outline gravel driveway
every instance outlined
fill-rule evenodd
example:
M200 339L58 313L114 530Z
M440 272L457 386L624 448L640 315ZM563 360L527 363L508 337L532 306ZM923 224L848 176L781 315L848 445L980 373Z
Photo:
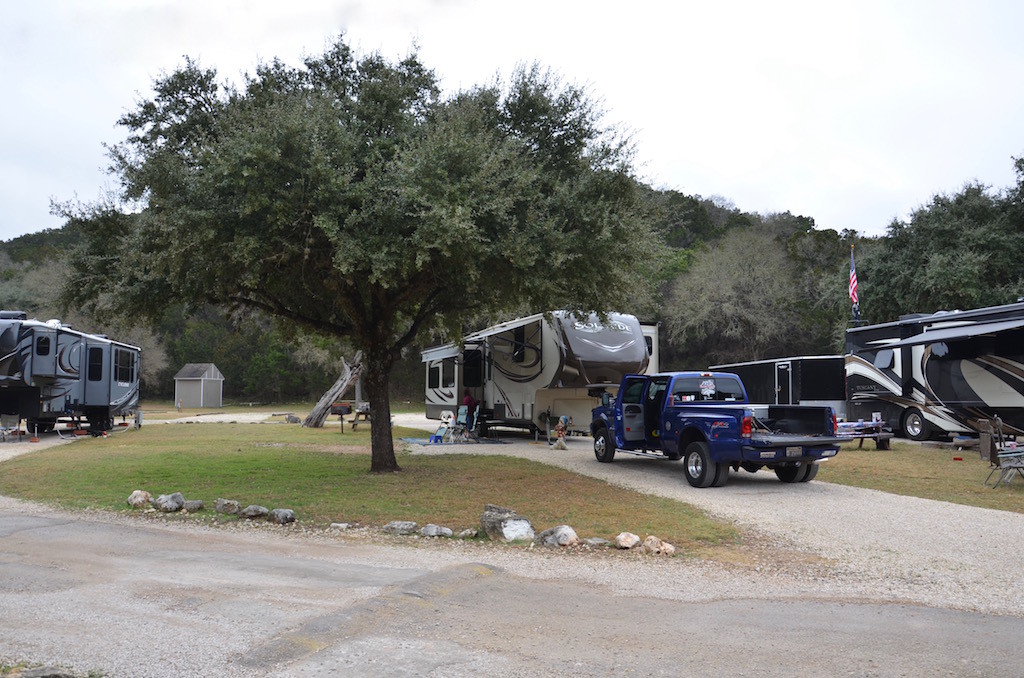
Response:
M500 445L410 446L411 452L423 454L457 453L506 454L547 463L631 489L689 503L756 534L770 542L829 560L827 568L807 576L807 594L911 602L946 608L1024 616L1021 558L1024 553L1024 515L946 503L821 482L783 484L771 472L733 472L725 488L694 489L686 482L681 463L618 454L611 464L600 464L593 457L590 438L567 438L568 451L551 450L545 442L520 441Z

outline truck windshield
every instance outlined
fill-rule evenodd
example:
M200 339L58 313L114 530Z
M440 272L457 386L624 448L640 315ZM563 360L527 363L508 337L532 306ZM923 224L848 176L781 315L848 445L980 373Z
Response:
M699 377L684 377L675 381L672 392L673 404L698 401L721 401L725 402L743 400L744 398L742 387L737 379L728 377L718 377L703 376Z

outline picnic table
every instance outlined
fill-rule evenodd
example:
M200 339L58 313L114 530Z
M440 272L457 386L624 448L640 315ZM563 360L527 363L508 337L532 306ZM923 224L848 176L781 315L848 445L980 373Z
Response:
M866 422L862 421L855 422L839 422L837 428L837 437L853 440L858 439L858 449L862 449L864 440L869 439L875 440L876 450L891 450L890 442L894 434L883 422L877 421Z

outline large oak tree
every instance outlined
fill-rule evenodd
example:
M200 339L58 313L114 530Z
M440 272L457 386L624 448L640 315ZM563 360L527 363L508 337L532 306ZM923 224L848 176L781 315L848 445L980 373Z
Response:
M586 310L627 309L648 288L657 247L640 209L629 144L608 127L588 94L536 67L519 69L506 85L497 82L442 98L437 78L414 54L396 63L375 54L360 57L341 39L297 69L277 61L259 66L239 88L219 81L216 72L192 62L156 80L153 94L120 119L128 139L109 150L123 190L115 200L81 209L71 217L81 226L85 241L72 259L74 270L66 300L153 318L169 303L256 309L310 331L351 338L364 353L364 383L376 421L389 422L388 378L401 349L430 328L458 336L466 317L516 307ZM372 427L372 471L397 470L390 427Z

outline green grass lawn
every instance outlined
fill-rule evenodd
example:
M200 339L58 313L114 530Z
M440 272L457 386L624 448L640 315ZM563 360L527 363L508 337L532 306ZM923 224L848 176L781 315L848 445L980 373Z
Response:
M1024 513L1024 480L1017 478L996 488L983 484L991 469L988 461L980 459L977 450L954 451L931 446L894 442L890 451L874 450L874 442L866 441L863 449L857 449L856 443L845 443L836 457L821 465L818 480L967 505Z
M398 454L401 473L370 474L369 427L340 434L337 427L306 429L296 426L248 424L189 424L183 425L155 425L45 449L0 464L0 493L75 508L127 510L126 499L134 489L144 489L155 495L180 491L189 499L203 499L208 520L218 496L273 508L292 508L303 524L326 527L333 521L381 526L394 519L444 525L456 530L477 526L486 503L509 506L530 519L538 530L569 523L581 536L612 538L621 531L656 535L686 549L729 547L739 540L739 531L681 503L637 493L535 462L508 457L459 455L441 456ZM425 433L396 427L393 437L423 437Z

